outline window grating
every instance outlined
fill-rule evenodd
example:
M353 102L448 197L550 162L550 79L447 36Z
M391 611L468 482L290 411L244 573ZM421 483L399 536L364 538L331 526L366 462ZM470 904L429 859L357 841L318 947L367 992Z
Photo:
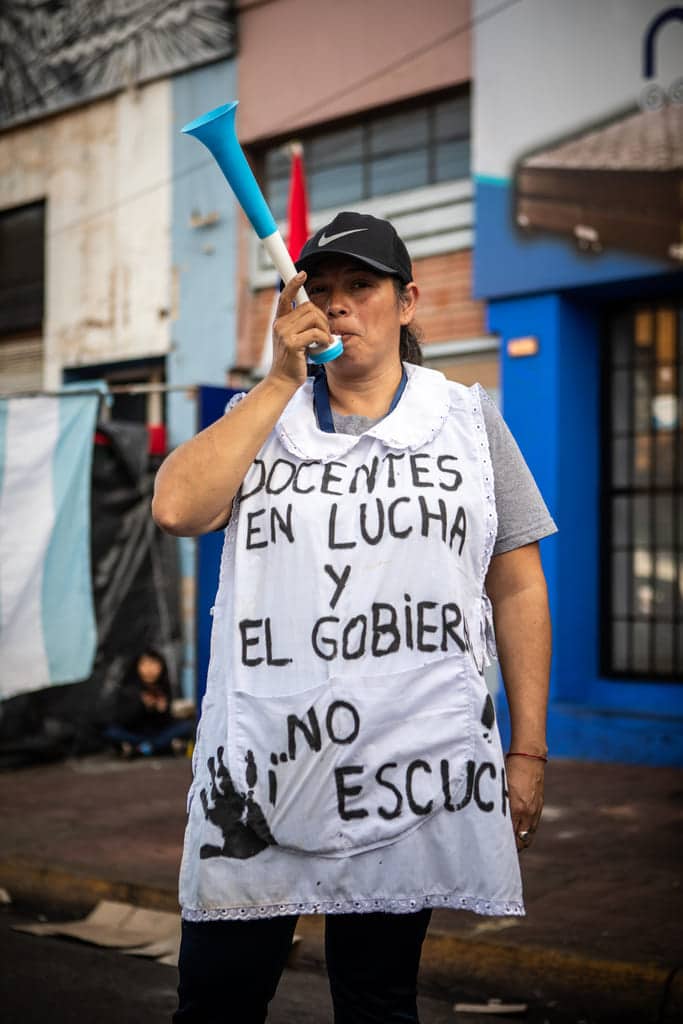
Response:
M470 101L468 95L457 95L424 103L418 107L389 114L365 116L361 122L331 130L318 132L302 139L309 202L312 211L332 207L342 209L354 202L470 176ZM290 171L290 158L286 147L279 146L266 151L264 160L265 190L275 220L286 218Z
M44 248L45 202L36 203L16 208L0 211L0 335L16 335L22 332L41 331L44 312Z
M603 478L603 605L605 609L602 656L605 674L647 679L680 680L683 676L683 454L681 435L683 356L683 308L680 303L667 302L623 309L611 317L604 373L605 455Z

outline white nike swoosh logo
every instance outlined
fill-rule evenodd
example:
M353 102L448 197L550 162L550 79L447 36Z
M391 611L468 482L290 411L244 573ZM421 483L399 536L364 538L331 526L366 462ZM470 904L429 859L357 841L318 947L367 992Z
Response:
M351 234L369 230L366 228L360 228L358 229L353 229L345 231L326 237L324 233L321 236L318 243L318 247L323 247L341 238Z

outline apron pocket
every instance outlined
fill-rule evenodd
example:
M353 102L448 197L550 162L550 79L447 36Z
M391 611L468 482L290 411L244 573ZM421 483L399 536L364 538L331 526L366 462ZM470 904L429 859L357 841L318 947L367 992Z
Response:
M473 670L464 658L454 657L421 668L381 677L335 678L307 691L287 696L258 697L243 690L230 694L227 761L232 782L251 818L267 828L270 842L293 851L334 857L367 851L396 841L445 807L451 810L464 792L467 764L474 750Z

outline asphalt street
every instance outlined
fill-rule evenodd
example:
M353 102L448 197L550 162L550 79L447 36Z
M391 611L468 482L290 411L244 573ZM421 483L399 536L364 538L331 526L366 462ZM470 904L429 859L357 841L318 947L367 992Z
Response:
M82 1024L83 1020L96 1024L169 1024L176 1002L176 969L153 961L63 938L36 936L13 930L12 925L36 921L36 916L5 910L0 914L0 1002L3 1024ZM326 979L320 975L298 970L287 970L270 1011L269 1024L331 1024L332 1015ZM455 1018L449 1003L427 998L422 1001L421 1016L423 1024L451 1024ZM226 1006L226 1024L231 1020Z
M0 912L0 1002L3 1024L80 1024L84 1020L94 1024L169 1024L176 1004L176 969L153 961L63 938L36 936L14 930L12 925L35 922L37 915L5 907ZM326 978L320 974L297 969L286 970L271 1009L268 1024L332 1024L332 1014ZM590 1024L590 1017L564 1012L560 1006L534 1005L522 1016L454 1013L452 1002L423 996L419 1000L421 1024L503 1024L515 1019L531 1024ZM481 993L461 993L462 1001L487 1001ZM226 1024L232 1023L226 1011Z
M681 770L557 761L548 766L548 798L542 831L522 862L528 918L510 920L482 919L472 915L435 911L423 954L421 991L445 1001L422 1001L422 1024L453 1020L453 1001L479 1002L502 996L530 1004L527 1024L673 1024L683 1020L683 970L680 965L681 921L680 845L683 805ZM103 899L177 914L177 885L190 767L188 759L152 759L128 763L105 756L31 767L2 775L3 831L0 884L14 900L11 911L0 912L0 1020L67 1022L74 1016L106 1024L109 1007L118 1022L169 1020L175 1000L173 969L59 940L10 933L8 913L39 911L56 920L86 912ZM322 973L323 922L312 916L301 919L297 970L284 978L271 1021L330 1022L327 982ZM476 1024L496 1018L461 1014L457 1024Z

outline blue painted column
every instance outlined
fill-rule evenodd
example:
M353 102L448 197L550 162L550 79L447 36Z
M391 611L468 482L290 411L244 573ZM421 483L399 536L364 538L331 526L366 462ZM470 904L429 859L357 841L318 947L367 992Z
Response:
M560 444L558 425L560 299L554 295L542 295L488 303L489 330L501 336L501 372L502 412L533 474L551 514L557 522L559 503L559 482L557 470ZM556 537L542 542L541 548L553 616L556 620L559 600L558 589L558 549ZM506 350L509 339L531 335L539 340L539 349L536 355L512 359ZM558 684L553 673L553 688Z
M556 654L554 701L583 705L590 701L590 688L599 671L600 633L600 533L601 409L600 379L601 373L601 309L562 298L558 306L558 382L556 420L557 452L557 520L561 533L557 540L557 598L554 624L554 641Z
M502 412L540 489L551 514L557 522L560 496L558 469L560 446L558 426L560 315L560 299L555 295L541 295L501 301L490 301L488 305L489 330L501 337L501 374ZM541 553L547 581L553 622L557 623L560 601L559 576L559 554L557 538L553 537L541 542ZM529 336L537 337L539 345L537 355L518 358L509 357L507 346L511 339ZM504 746L509 744L510 724L507 704L502 687L497 694L498 719ZM551 702L555 699L561 681L556 645L551 678Z
M237 207L232 195L212 156L196 140L180 134L180 128L191 119L236 97L236 66L233 60L223 61L175 76L172 80L172 137L171 142L173 177L171 251L174 296L171 350L167 359L167 378L169 385L224 385L226 368L234 362L237 295ZM196 695L194 611L196 584L196 545L192 539L180 541L180 563L182 579L184 646L182 689L186 696ZM194 435L198 429L196 395L170 391L167 414L170 446L176 446Z
M515 437L561 533L540 543L548 586L553 626L553 662L550 703L586 704L592 682L598 674L599 521L600 351L597 309L572 302L554 292L488 304L491 329L501 335L501 361L504 417ZM507 346L510 339L531 335L538 339L538 354L517 358L509 356Z

